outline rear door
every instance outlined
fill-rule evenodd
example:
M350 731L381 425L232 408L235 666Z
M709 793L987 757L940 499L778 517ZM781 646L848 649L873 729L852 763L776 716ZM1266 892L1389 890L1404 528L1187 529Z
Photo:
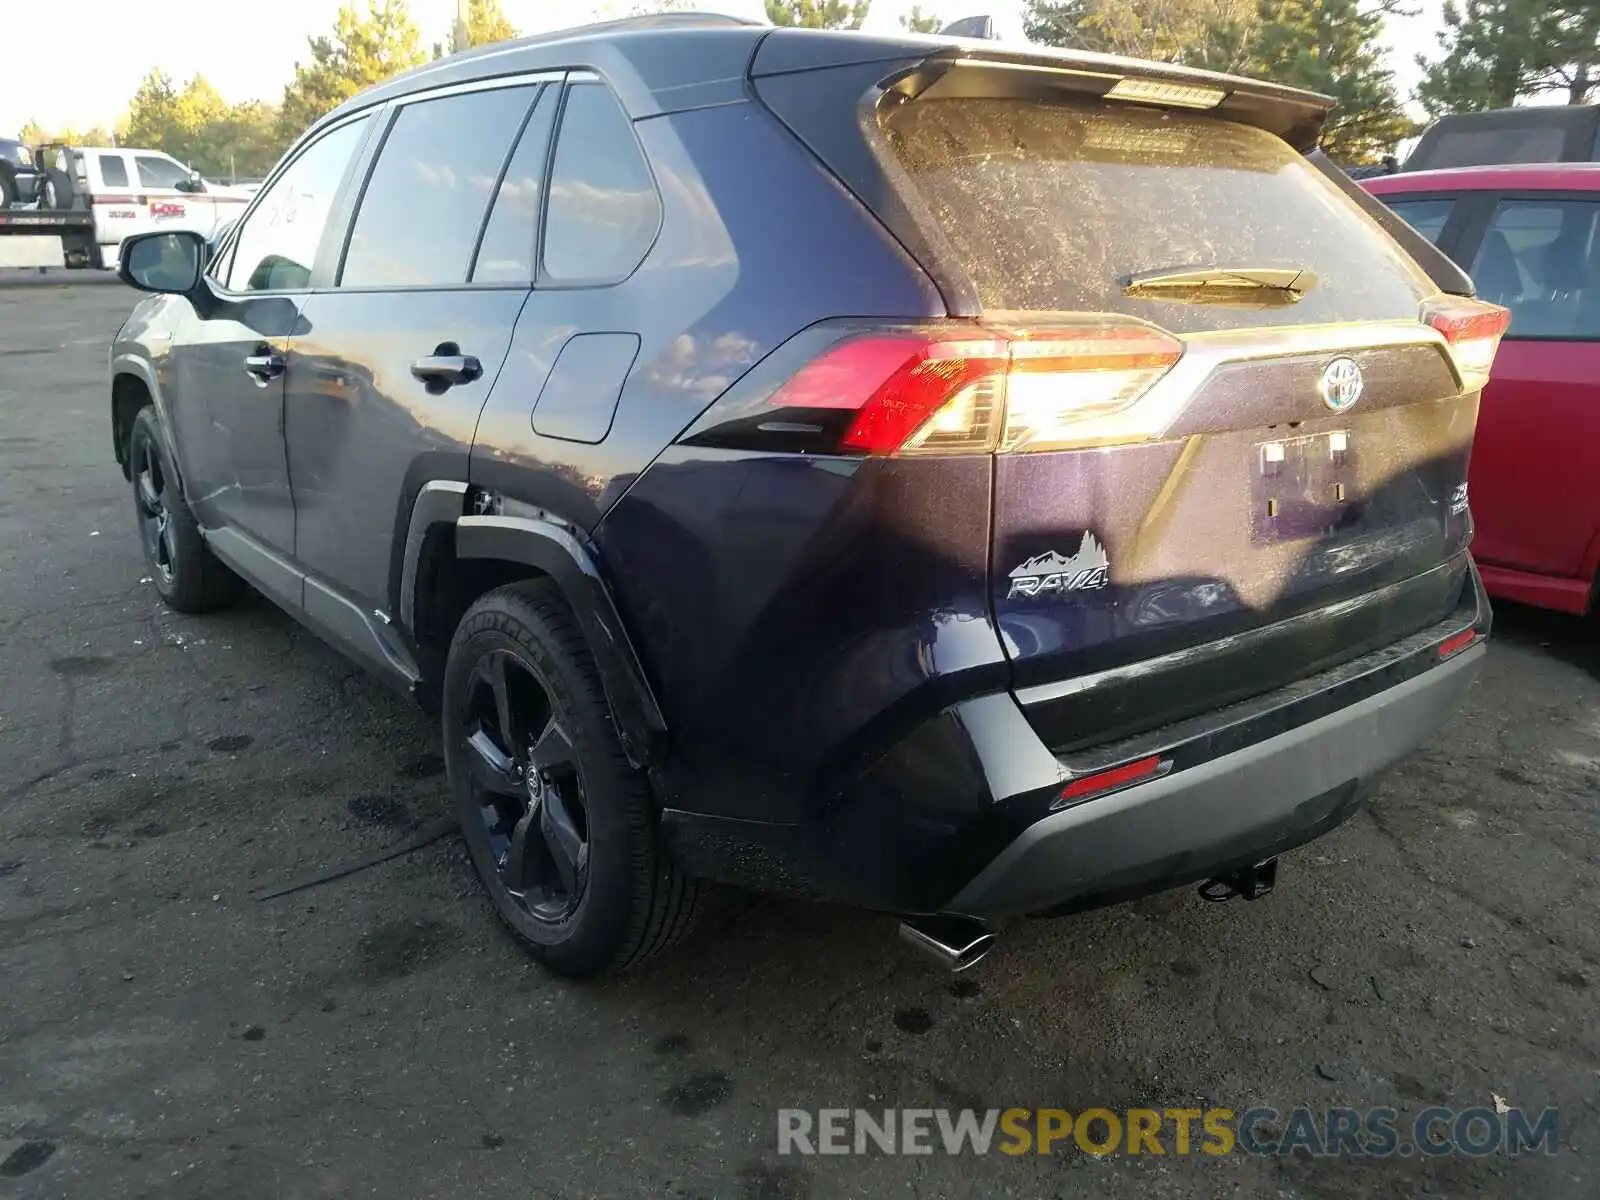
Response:
M939 254L960 264L974 285L985 319L1082 362L1084 339L1111 336L1100 370L1012 382L1007 401L1008 429L995 463L991 585L995 615L1021 688L1173 653L1426 577L1445 580L1419 601L1370 601L1359 636L1346 628L1335 645L1305 645L1240 682L1260 690L1275 678L1394 639L1443 617L1459 588L1466 528L1462 495L1478 397L1462 393L1447 347L1421 317L1435 287L1379 226L1283 141L1266 131L1191 111L1094 99L1052 100L966 97L902 103L884 120L886 139Z
M386 113L387 129L353 214L336 285L309 297L289 355L286 406L288 457L297 514L295 554L309 574L307 606L317 580L372 610L388 611L397 511L406 512L419 487L430 479L465 480L477 418L503 362L530 283L533 231L530 219L520 251L491 218L491 204L526 127L536 143L544 134L543 114L557 89L526 77L487 89L405 98Z
M1595 237L1600 200L1587 194L1535 193L1484 197L1492 209L1474 242L1463 251L1480 296L1509 307L1513 316L1484 393L1479 432L1471 463L1470 488L1476 531L1473 553L1484 562L1547 575L1574 576L1585 565L1586 551L1600 529L1600 344L1600 240Z

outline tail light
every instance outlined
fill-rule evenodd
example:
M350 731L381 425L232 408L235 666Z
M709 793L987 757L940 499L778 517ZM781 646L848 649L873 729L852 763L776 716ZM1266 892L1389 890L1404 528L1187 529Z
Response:
M754 417L743 413L738 423L746 433L753 427L787 438L805 437L803 448L832 453L904 455L1049 449L1075 443L1074 427L1131 405L1180 359L1183 343L1155 327L1131 320L1099 318L1082 324L1046 329L994 329L976 326L852 336L833 344L770 394ZM724 442L712 428L693 440Z
M1503 307L1472 299L1452 297L1429 302L1424 307L1422 319L1444 337L1466 391L1479 391L1487 382L1500 341L1510 325L1511 312Z

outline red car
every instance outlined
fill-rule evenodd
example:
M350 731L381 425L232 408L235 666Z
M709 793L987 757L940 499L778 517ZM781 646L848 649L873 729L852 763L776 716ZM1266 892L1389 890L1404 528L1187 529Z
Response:
M1600 564L1600 235L1600 164L1574 164L1486 166L1405 173L1362 180L1363 185L1470 272L1480 298L1508 307L1513 315L1484 394L1469 475L1470 503L1477 527L1472 553L1493 596L1580 614L1595 604Z

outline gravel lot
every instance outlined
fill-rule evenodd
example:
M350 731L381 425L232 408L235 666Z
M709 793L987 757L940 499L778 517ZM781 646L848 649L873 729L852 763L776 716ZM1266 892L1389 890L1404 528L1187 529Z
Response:
M111 457L104 350L134 298L122 288L46 280L0 284L0 1006L0 1194L46 1197L803 1196L1596 1196L1600 1078L1600 646L1593 627L1503 605L1487 669L1457 721L1390 779L1367 814L1284 862L1276 895L1258 904L1204 905L1189 892L1012 931L985 965L953 982L899 943L890 919L772 900L737 907L672 959L639 976L580 988L548 979L498 929L453 837L333 882L264 902L252 894L395 844L447 814L436 735L429 722L258 598L219 618L185 619L162 609L143 572L126 486ZM1531 1109L1560 1105L1562 1152L1552 1157L1349 1159L1053 1156L794 1158L775 1153L778 1107L1228 1106L1490 1105L1494 1096Z

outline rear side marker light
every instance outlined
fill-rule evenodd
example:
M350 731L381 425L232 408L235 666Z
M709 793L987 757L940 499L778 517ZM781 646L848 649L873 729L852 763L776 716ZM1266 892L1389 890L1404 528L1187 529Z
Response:
M1487 383L1500 341L1510 326L1511 312L1504 307L1466 298L1451 297L1430 302L1424 306L1422 320L1441 334L1447 344L1466 391L1478 391Z
M1107 98L1185 108L1206 109L1216 107L1226 98L1227 92L1216 88L1129 77L1121 79L1105 93Z
M974 326L948 330L854 336L835 344L779 387L763 405L773 419L792 424L842 411L852 414L831 451L864 454L924 454L1046 449L1072 444L1075 423L1117 411L1132 403L1177 362L1184 347L1175 337L1139 321L1109 319L1050 329L990 329Z
M1478 632L1474 629L1467 629L1444 640L1438 647L1438 655L1441 660L1447 659L1468 648L1478 640Z
M1171 760L1155 755L1081 777L1063 788L1051 805L1053 811L1090 798L1100 796L1163 776L1171 770Z

